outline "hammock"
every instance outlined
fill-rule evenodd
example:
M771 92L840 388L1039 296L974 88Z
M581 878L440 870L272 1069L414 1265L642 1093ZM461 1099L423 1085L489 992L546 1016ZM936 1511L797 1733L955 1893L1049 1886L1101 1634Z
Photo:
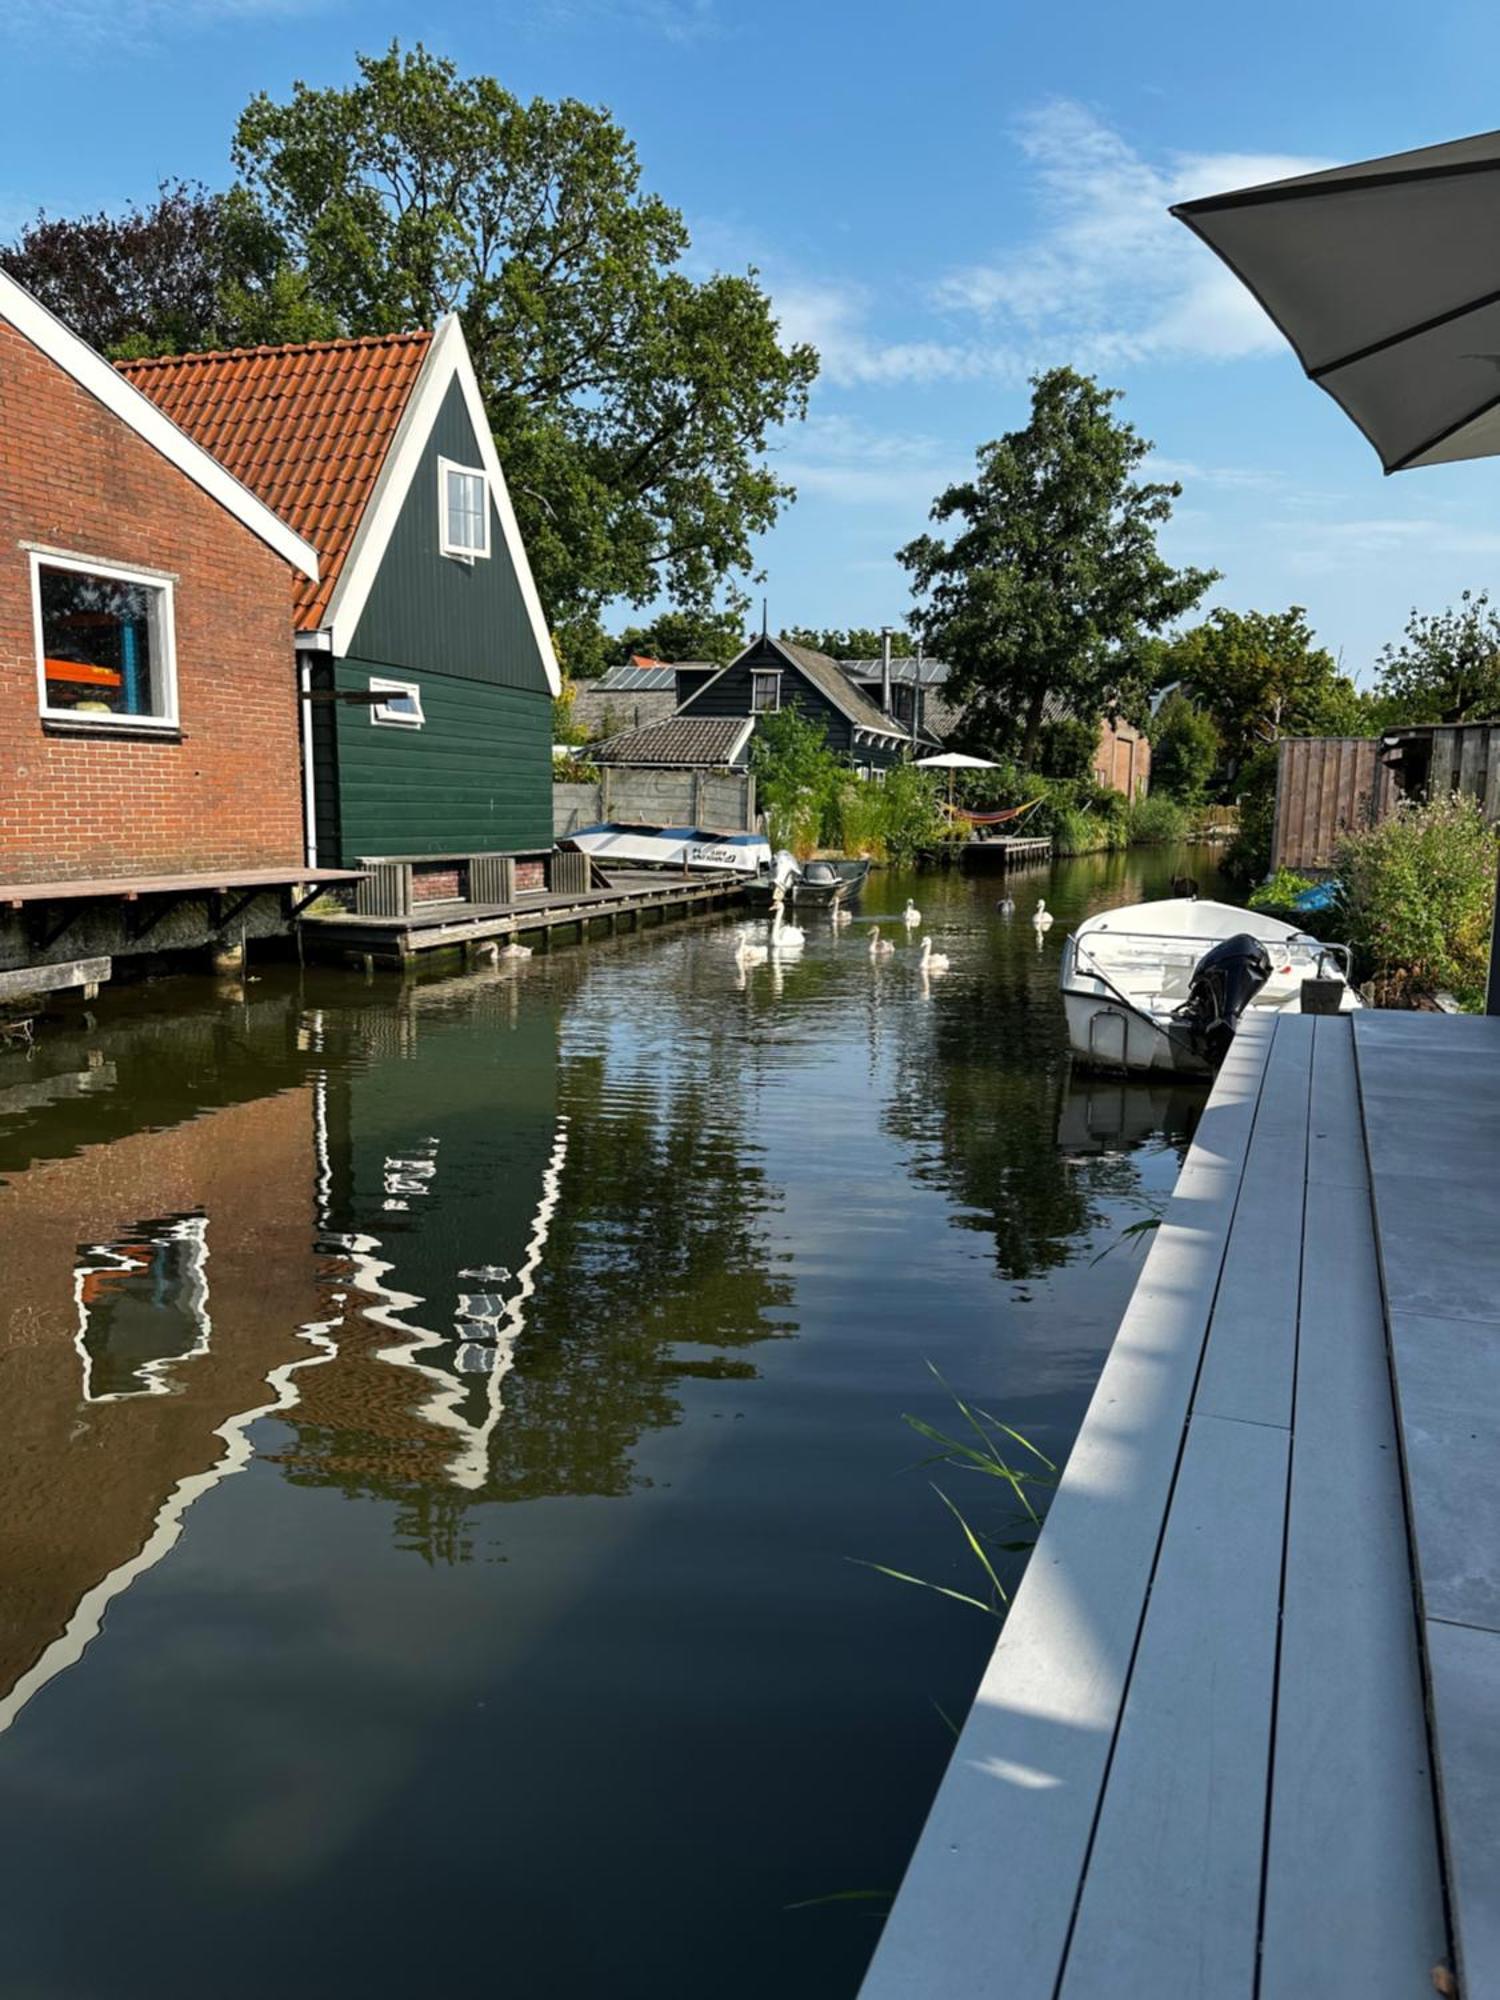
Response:
M952 805L945 805L944 809L953 819L973 825L995 825L1018 819L1042 802L1042 794L1020 806L992 812L977 812Z

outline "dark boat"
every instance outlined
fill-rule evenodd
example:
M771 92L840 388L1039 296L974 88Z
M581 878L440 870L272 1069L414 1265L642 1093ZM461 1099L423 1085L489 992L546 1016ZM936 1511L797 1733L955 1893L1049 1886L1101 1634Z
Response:
M828 909L854 898L862 889L870 867L868 859L812 860L801 865L785 882L784 899L787 907L805 910ZM752 908L770 909L776 880L772 873L758 877L748 885L748 900Z

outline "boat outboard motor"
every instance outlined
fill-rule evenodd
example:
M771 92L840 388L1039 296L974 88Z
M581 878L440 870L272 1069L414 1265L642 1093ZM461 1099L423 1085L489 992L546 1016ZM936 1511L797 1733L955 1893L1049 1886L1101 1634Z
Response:
M1208 951L1194 968L1186 1002L1177 1011L1177 1018L1185 1023L1195 1051L1216 1071L1224 1059L1243 1013L1271 977L1272 961L1262 940L1243 932L1223 940Z

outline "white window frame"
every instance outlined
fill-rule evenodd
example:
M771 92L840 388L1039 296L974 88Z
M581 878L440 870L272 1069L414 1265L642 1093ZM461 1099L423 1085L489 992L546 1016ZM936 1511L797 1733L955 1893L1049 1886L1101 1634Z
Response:
M782 672L777 669L757 669L752 669L751 710L752 715L776 713L781 712ZM774 701L768 706L762 705L758 699L759 685L767 680L773 683Z
M171 576L98 558L31 549L29 556L39 717L80 733L126 730L143 734L176 732L180 728L175 640L175 582ZM94 714L50 706L48 699L40 572L43 567L97 575L154 590L160 594L160 612L155 622L161 658L152 662L153 680L159 676L163 713L146 716L132 716L113 712Z
M469 465L438 456L440 552L446 557L468 562L478 559L489 559L491 554L491 494L488 476L483 467ZM452 471L480 480L484 493L484 504L482 512L484 538L482 547L469 547L455 543L449 531L448 475Z
M369 711L372 725L408 729L421 729L425 723L420 685L414 683L378 677L371 675L368 684L370 693L391 694L409 697L414 706L415 714L393 713L385 702L371 702Z

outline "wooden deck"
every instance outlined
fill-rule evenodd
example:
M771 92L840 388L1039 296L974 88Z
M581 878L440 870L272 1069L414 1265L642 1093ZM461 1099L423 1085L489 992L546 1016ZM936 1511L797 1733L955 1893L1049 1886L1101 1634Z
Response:
M729 872L683 876L660 870L609 870L610 886L567 895L541 892L522 895L507 903L441 902L419 907L402 916L309 914L300 921L305 947L311 955L361 955L397 965L431 950L469 947L487 940L503 940L530 935L549 945L558 931L572 928L582 941L595 923L605 923L613 933L624 919L635 930L654 915L659 922L674 916L721 908L744 897L746 877Z
M1021 2000L1088 2000L1152 1994L1355 2000L1434 1992L1433 1968L1456 1966L1468 2000L1500 1993L1500 1245L1493 1167L1500 1150L1500 1019L1368 1014L1257 1023L1241 1033L1220 1075L863 1988L863 2000L968 1992Z
M1053 845L1051 838L1043 836L996 836L971 839L958 849L964 866L1007 870L1013 867L1047 862L1051 860Z

